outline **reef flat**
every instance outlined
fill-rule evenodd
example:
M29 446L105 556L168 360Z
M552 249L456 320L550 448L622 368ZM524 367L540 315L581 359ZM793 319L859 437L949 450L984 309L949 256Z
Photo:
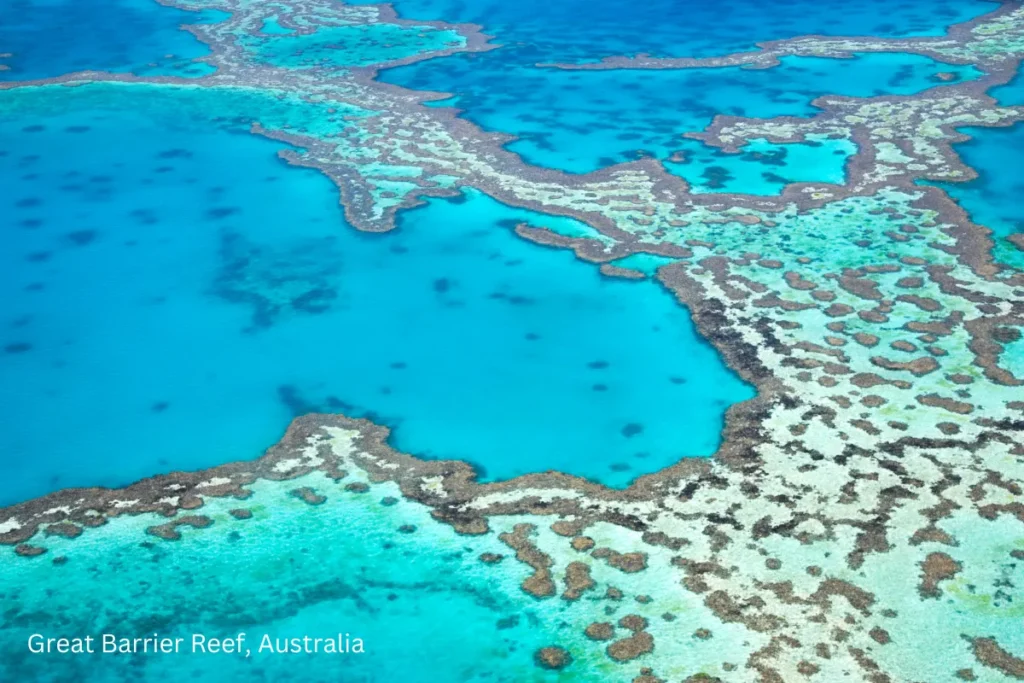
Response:
M31 628L70 573L124 561L121 555L94 553L89 538L116 538L135 563L143 553L198 558L232 556L216 544L257 521L267 539L283 528L307 544L288 550L298 557L337 545L320 515L365 515L361 495L392 511L380 525L396 538L423 536L423 557L457 547L469 578L455 593L472 594L493 582L480 623L530 611L515 648L495 628L480 629L509 660L470 656L464 671L439 673L437 680L482 679L486 665L498 680L767 681L1003 681L1024 678L1019 582L1024 554L1024 272L999 254L1024 247L1017 233L996 235L929 182L970 182L977 174L957 153L966 128L1003 128L1024 120L1024 107L1001 103L988 91L1010 82L1024 57L1024 8L1010 1L939 36L898 38L809 36L764 43L757 51L697 58L625 56L547 67L570 70L756 67L767 78L787 55L840 59L871 52L916 54L978 70L975 79L950 79L913 94L855 97L820 94L811 116L767 118L719 114L705 130L678 131L728 155L759 139L779 146L835 139L852 147L841 182L788 182L778 195L698 192L652 157L577 174L531 165L505 147L513 138L483 130L450 108L430 106L449 94L417 92L375 79L382 69L450 55L498 49L481 27L398 18L390 7L309 0L164 0L172 8L229 12L224 21L187 27L211 52L196 59L214 70L199 79L92 71L0 84L0 108L28 113L136 92L231 104L213 109L259 136L291 145L281 156L293 165L317 169L337 185L348 222L363 232L389 232L404 209L471 190L542 217L517 224L516 235L541 245L569 250L608 277L654 278L691 312L697 330L758 394L729 408L720 448L710 459L685 459L616 490L555 470L484 483L466 462L414 458L389 445L385 427L326 413L302 416L263 458L189 473L163 474L120 489L67 489L0 510L5 582L0 604L17 629ZM311 564L302 564L310 589L291 592L269 576L275 599L244 619L260 626L351 594L350 588L320 583ZM187 591L166 604L154 599L148 609L161 630L181 629L202 618ZM0 665L23 677L34 662L14 658ZM338 30L356 37L337 50L326 49ZM389 559L353 553L352 563L370 566ZM67 608L64 624L96 619ZM10 643L21 634L8 626L0 637ZM385 603L372 581L362 591ZM202 604L219 616L231 606ZM271 670L252 665L253 680Z

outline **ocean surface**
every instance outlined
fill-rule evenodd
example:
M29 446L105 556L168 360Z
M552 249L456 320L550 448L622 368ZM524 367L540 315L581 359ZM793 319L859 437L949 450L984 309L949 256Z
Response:
M718 447L727 409L755 394L696 333L688 312L652 277L669 260L642 254L618 263L651 276L641 281L609 278L568 251L541 247L513 234L520 222L582 236L587 226L502 205L474 190L403 212L394 232L365 235L346 223L336 186L317 171L289 166L277 156L283 145L247 133L251 100L147 92L120 96L78 91L74 106L0 98L0 453L0 507L71 486L120 486L155 474L251 459L278 440L293 417L311 412L339 412L388 425L395 448L424 457L468 459L487 482L555 469L618 488L687 457L709 457ZM308 481L254 484L251 521L237 521L226 512L239 502L213 499L201 510L215 525L170 544L143 536L153 518L121 518L76 540L47 537L48 555L28 562L7 553L0 573L0 660L0 681L487 681L608 680L620 670L580 635L596 609L588 601L534 600L519 588L529 568L507 557L498 570L478 561L480 553L512 553L495 536L461 537L387 483L360 495L311 474ZM700 191L776 195L788 181L842 182L852 144L829 139L782 146L759 141L730 156L680 136L705 127L716 112L752 117L813 115L816 95L912 94L939 85L938 72L972 80L978 72L908 55L863 55L853 60L787 59L778 69L572 72L533 66L552 61L586 62L608 54L710 55L751 48L754 42L802 34L931 35L992 8L964 0L838 2L834 0L718 3L659 0L623 9L622 3L396 0L401 17L477 22L506 49L388 69L381 79L412 88L453 94L439 102L486 128L519 136L508 147L532 164L579 174L643 156L653 156ZM36 79L90 69L195 78L208 74L207 48L179 26L220 16L175 10L147 0L8 0L0 12L0 80ZM118 658L103 661L26 654L27 635L59 627L65 633L247 633L250 641L336 630L362 639L374 657ZM968 131L976 138L958 148L980 179L945 188L1000 239L1023 228L1019 203L1024 136L1019 127ZM583 661L564 677L537 668L532 653L558 640ZM266 116L285 121L295 115L338 126L339 113L277 101ZM678 597L680 658L695 647L693 611ZM313 507L288 493L300 484L316 485L330 503ZM722 623L709 647L726 647L740 627ZM664 605L629 605L661 627ZM613 576L633 596L652 577ZM1010 368L1024 368L1024 341L1007 349ZM998 95L1007 104L1020 94L1020 81ZM264 31L287 32L271 20Z

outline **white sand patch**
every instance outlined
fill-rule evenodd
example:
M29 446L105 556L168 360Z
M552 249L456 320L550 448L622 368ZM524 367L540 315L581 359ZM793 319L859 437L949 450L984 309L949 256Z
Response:
M21 529L22 525L14 518L11 518L0 523L0 534L4 534L12 532Z
M275 463L273 470L278 473L285 473L295 469L303 465L302 459L298 458L288 458Z
M226 485L233 483L231 479L226 477L215 477L197 485L197 488L210 487L214 487Z

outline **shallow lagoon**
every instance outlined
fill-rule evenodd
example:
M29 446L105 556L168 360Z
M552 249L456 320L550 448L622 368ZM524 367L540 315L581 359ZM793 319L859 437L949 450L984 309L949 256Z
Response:
M716 449L725 407L753 394L697 336L685 310L655 283L608 279L567 251L541 248L512 234L515 222L545 220L476 195L456 201L437 201L403 215L398 232L364 235L345 224L332 184L314 170L288 168L274 156L280 145L183 117L175 129L158 126L117 99L112 112L99 105L72 115L49 115L24 132L23 120L3 123L0 171L7 185L0 228L11 247L2 254L3 448L11 457L0 500L8 503L72 485L119 485L157 472L197 468L256 456L279 437L292 415L319 410L369 416L395 427L394 445L425 456L469 458L491 479L556 468L619 486L686 456L710 455Z

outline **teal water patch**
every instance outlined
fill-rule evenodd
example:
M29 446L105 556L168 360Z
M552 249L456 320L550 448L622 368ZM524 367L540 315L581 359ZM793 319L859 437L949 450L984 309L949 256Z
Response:
M967 211L973 221L992 230L995 243L993 254L996 260L1024 269L1024 252L1005 238L1024 232L1024 207L1019 200L1024 194L1024 169L1019 161L1024 158L1024 126L1018 124L1007 128L964 128L959 131L971 136L970 140L954 146L964 163L977 171L979 177L966 183L931 183L943 189Z
M316 171L285 167L275 156L278 144L227 130L247 130L247 119L230 116L232 92L217 106L218 92L204 92L198 102L160 100L152 88L82 88L48 99L38 89L5 100L0 168L6 186L0 223L8 248L2 254L0 433L7 458L0 500L8 503L72 485L119 485L161 471L194 469L255 456L278 438L293 415L318 410L372 417L394 427L394 445L423 456L469 458L489 480L555 468L617 486L688 456L710 455L717 447L725 408L753 394L695 333L686 311L654 283L607 278L566 251L540 248L513 235L515 223L545 226L546 217L505 207L480 195L432 203L402 215L398 231L381 235L360 234L344 223L336 188ZM273 116L303 126L305 110L284 107ZM208 108L221 113L220 130L207 121ZM159 112L173 112L175 124L169 127Z
M465 38L454 31L437 29L430 26L410 26L382 23L376 24L322 27L310 34L292 35L276 35L272 38L247 36L245 42L257 60L281 67L295 69L318 67L338 68L366 66L409 58L421 53L455 48L465 46Z
M1024 329L1020 328L1011 328L1015 331L1010 334L1015 336L1014 340L1008 341L1003 344L1004 348L1000 358L1000 364L1007 369L1017 378L1024 379Z
M258 482L249 501L211 500L201 510L214 524L203 531L184 529L180 541L168 542L144 535L144 527L165 521L152 518L120 518L78 540L53 539L46 556L30 561L16 557L8 547L0 558L0 607L5 623L0 632L0 679L10 681L111 683L170 680L221 683L228 681L414 681L426 683L485 681L623 680L600 651L588 662L581 616L589 601L534 600L518 587L530 570L508 557L497 567L477 559L484 552L507 556L511 551L494 536L462 537L431 519L427 508L407 501L381 501L402 496L394 484L375 485L364 495L342 491L343 485L314 474L300 482ZM178 653L124 655L102 653L104 633L127 638L153 636L183 639ZM30 654L27 644L32 633L58 637L94 637L94 654ZM275 653L260 646L306 637L335 639L339 634L352 652L335 654ZM534 651L555 642L570 649L578 660L566 672L544 672L533 663ZM244 633L241 654L192 653L193 633L217 639L234 639ZM328 500L314 507L287 494L298 485L314 485ZM253 511L251 519L235 520L226 510L241 507ZM363 652L354 652L357 637Z
M684 178L691 186L693 193L727 192L757 195L779 195L787 184L799 182L820 182L841 184L845 182L845 166L847 161L858 149L851 140L809 136L808 142L785 144L773 144L764 139L753 140L738 153L726 154L693 141L684 142L685 164L669 160L664 162L669 171Z
M675 261L675 259L652 254L638 253L611 262L610 264L618 267L637 271L649 276L655 275L658 269Z
M268 35L288 35L294 33L294 31L283 26L279 23L279 19L276 15L265 19L260 29L261 33Z
M194 60L209 54L209 49L189 33L181 29L182 24L214 23L228 16L218 11L191 12L165 7L152 0L100 0L96 2L81 2L73 0L7 0L0 4L0 56L0 64L9 68L0 70L0 80L27 80L48 78L83 70L99 70L157 76L202 77L215 71L208 65Z
M846 60L800 57L783 58L781 66L765 70L734 68L678 70L563 71L509 63L503 49L484 53L459 55L386 70L380 79L412 89L453 93L458 99L441 102L460 108L462 115L486 129L519 137L507 147L533 164L580 174L647 155L670 161L669 168L707 192L721 189L724 168L733 178L753 178L752 187L759 194L777 194L785 179L835 182L842 179L843 155L851 150L826 144L805 146L773 146L757 156L749 154L727 159L681 134L703 130L717 114L765 118L784 116L811 116L819 111L810 101L825 94L861 97L889 94L906 96L940 84L938 73L953 73L957 80L972 80L981 74L972 67L944 65L922 56L899 54L869 54ZM778 167L772 159L784 155L791 158L783 172L764 178ZM730 188L746 187L746 181L737 181ZM672 163L681 157L689 163Z

